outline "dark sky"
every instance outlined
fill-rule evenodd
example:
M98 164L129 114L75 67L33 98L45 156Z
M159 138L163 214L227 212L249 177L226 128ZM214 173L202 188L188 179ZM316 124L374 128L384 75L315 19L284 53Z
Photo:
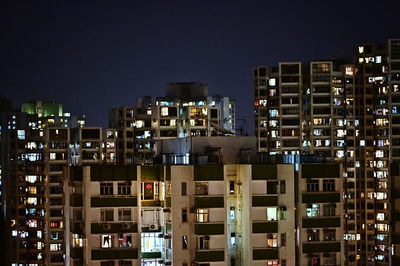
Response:
M165 84L171 82L198 81L209 84L209 95L219 94L232 97L237 100L237 118L245 117L252 122L252 67L259 65L273 65L281 61L303 61L354 53L357 43L370 42L384 43L388 38L400 38L400 1L208 1L48 1L4 1L0 3L1 50L0 95L13 98L15 108L25 101L40 100L52 100L62 103L65 110L75 114L86 114L90 126L107 126L109 107L135 105L137 98L144 95L163 96Z

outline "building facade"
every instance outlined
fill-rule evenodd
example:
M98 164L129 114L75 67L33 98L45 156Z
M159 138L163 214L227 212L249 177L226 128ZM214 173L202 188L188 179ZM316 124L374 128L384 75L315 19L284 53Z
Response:
M118 161L123 164L133 164L135 156L140 163L151 163L154 155L154 145L156 140L161 139L179 138L190 136L204 136L235 135L235 102L228 97L216 96L208 96L208 86L200 83L191 83L177 83L167 84L165 97L151 97L147 96L139 99L136 107L120 107L111 109L109 114L110 128L118 128L118 138L117 153Z
M345 251L346 263L362 265L370 264L389 265L392 256L398 256L390 241L390 162L398 163L397 129L398 125L398 89L400 81L399 53L400 41L394 39L388 41L386 45L365 44L359 45L355 56L336 60L314 61L305 64L298 62L280 63L278 67L261 66L254 69L255 123L255 134L258 139L258 150L269 155L278 154L296 155L301 154L309 154L342 163L344 171L343 195L345 203L343 210L345 216L344 225Z

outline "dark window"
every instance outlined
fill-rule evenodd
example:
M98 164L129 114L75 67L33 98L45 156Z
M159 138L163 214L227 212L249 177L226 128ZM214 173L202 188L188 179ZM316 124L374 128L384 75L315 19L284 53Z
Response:
M182 209L182 222L187 222L187 209Z
M187 194L187 184L186 182L182 182L181 185L181 194L182 196L186 196Z

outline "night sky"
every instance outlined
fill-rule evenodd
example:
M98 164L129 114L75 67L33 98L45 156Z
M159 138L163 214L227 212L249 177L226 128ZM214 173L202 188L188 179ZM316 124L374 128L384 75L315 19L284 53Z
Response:
M400 1L328 1L280 1L109 1L4 1L0 3L1 50L0 95L12 98L16 108L23 102L36 100L61 102L64 106L64 110L76 115L86 114L89 126L108 126L108 109L112 107L135 105L137 98L146 95L163 96L165 84L173 82L198 81L209 85L209 95L219 94L237 99L237 118L245 118L252 124L252 67L259 65L273 65L281 61L308 61L355 53L357 44L365 42L383 43L389 38L400 38ZM247 126L251 135L252 125Z

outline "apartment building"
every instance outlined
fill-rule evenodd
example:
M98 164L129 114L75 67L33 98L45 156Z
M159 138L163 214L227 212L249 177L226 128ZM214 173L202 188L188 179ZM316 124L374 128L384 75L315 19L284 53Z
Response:
M138 157L139 163L151 163L154 155L154 145L156 140L192 136L204 136L235 135L235 102L228 97L216 96L208 96L208 86L200 83L192 82L185 83L177 83L167 84L166 89L166 93L164 97L154 97L146 96L139 99L136 107L122 107L114 108L110 110L109 120L111 128L118 128L118 138L117 153L118 161L124 164L134 164L134 157Z
M116 166L89 166L64 168L66 195L66 261L72 265L256 265L309 265L317 262L321 265L338 265L343 263L343 241L341 206L342 202L340 185L342 177L339 164L302 164L297 172L293 164L270 165L266 164L198 164L190 165ZM299 175L299 187L295 185L295 175Z
M298 62L280 63L278 67L261 66L254 69L255 123L255 133L258 139L258 150L270 154L308 154L342 163L344 172L343 193L345 204L343 210L345 218L344 223L345 253L346 263L363 265L370 264L389 265L391 259L390 224L388 216L390 212L390 199L388 191L390 187L390 162L398 162L397 153L397 146L398 86L400 82L399 53L400 40L388 40L386 45L366 44L359 45L354 56L335 60L313 61L305 64Z

